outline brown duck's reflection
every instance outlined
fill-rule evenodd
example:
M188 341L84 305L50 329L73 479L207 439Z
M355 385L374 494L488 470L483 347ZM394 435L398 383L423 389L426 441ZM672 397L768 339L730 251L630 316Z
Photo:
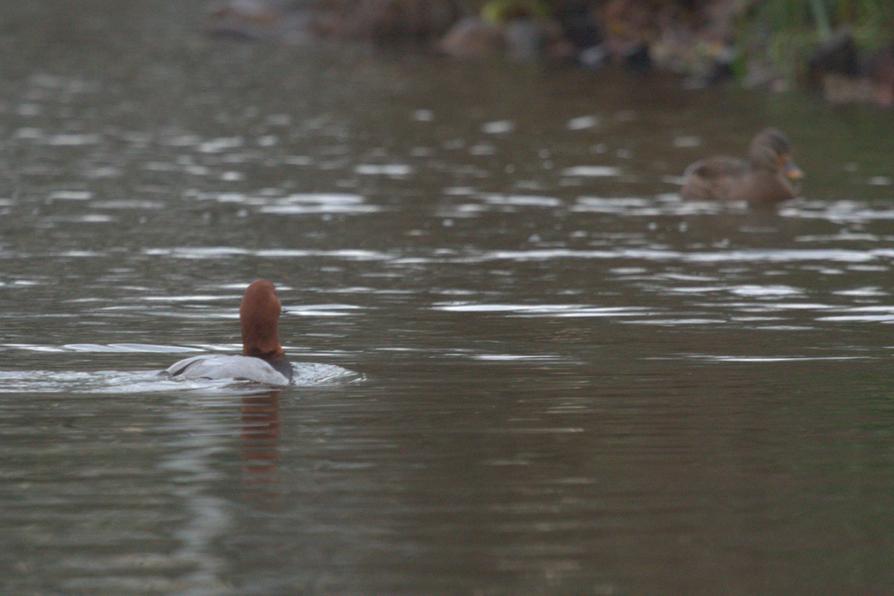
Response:
M250 395L242 397L241 412L241 444L242 478L243 486L253 497L271 501L277 500L279 493L278 486L280 420L279 411L279 391L272 391L268 393Z

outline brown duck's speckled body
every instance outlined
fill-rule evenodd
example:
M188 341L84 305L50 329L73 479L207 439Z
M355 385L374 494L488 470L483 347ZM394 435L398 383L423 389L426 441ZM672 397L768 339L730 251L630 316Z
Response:
M712 157L694 163L687 168L684 174L684 184L681 195L684 199L746 201L751 204L773 204L797 197L800 191L798 182L804 175L791 158L791 146L786 136L777 129L769 128L757 134L751 142L747 159L724 157Z

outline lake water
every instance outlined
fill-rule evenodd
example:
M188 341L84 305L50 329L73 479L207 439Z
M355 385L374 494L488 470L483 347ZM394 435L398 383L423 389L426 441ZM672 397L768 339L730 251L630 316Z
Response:
M88 0L72 5L34 0L1 8L0 232L0 580L4 593L705 593L882 593L894 590L894 246L894 113L859 107L831 107L807 96L681 89L676 81L519 64L467 64L406 52L373 52L363 48L248 45L203 37L199 2ZM678 200L678 176L689 162L713 152L742 152L754 132L770 123L787 130L806 178L805 196L772 212ZM238 304L244 285L259 276L276 282L284 308L280 334L303 382L285 390L168 382L154 373L189 354L239 351Z

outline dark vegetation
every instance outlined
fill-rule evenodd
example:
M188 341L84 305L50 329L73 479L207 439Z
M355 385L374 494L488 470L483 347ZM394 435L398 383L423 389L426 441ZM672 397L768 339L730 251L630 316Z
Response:
M894 3L890 0L230 0L214 4L208 28L215 34L290 42L327 38L384 45L410 44L422 51L434 50L459 59L484 59L499 56L573 64L594 70L614 66L641 73L657 69L677 73L689 85L706 85L733 80L747 86L779 90L801 85L823 94L831 101L866 101L885 106L894 105Z

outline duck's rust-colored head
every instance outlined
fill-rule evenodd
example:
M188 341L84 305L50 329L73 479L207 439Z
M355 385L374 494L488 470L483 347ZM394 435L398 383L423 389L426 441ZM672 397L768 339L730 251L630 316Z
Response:
M283 356L284 352L278 338L278 321L281 311L281 305L272 282L265 280L257 280L248 286L243 296L240 308L240 320L244 355L270 360Z

